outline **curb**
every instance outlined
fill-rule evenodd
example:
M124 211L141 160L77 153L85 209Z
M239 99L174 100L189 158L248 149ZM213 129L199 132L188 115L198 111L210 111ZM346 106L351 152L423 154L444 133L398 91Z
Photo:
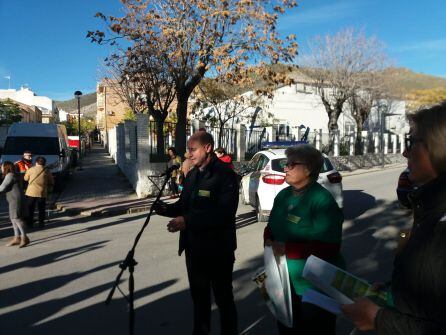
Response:
M59 204L55 204L56 210L62 213L64 213L68 216L74 216L97 217L107 217L123 215L128 214L132 214L144 212L148 212L150 210L150 206L138 206L126 208L106 208L98 210L83 210L80 208L72 208L64 206Z
M350 171L339 171L339 172L342 176L343 177L347 177L351 176L364 174L382 171L385 170L390 170L395 169L406 168L407 167L407 163L395 163L397 164L393 164L384 166L384 168L380 167L374 167L367 169L361 169Z

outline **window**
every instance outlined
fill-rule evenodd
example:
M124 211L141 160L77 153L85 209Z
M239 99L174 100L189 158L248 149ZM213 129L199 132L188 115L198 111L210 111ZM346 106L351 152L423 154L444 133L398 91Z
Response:
M7 137L3 153L5 155L22 155L24 151L28 150L31 151L34 156L39 155L58 155L60 154L58 138L56 137Z

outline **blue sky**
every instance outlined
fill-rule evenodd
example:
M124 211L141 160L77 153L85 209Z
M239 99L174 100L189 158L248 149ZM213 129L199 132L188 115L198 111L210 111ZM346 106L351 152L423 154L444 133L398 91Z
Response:
M76 89L85 93L94 92L97 80L101 77L101 62L109 52L108 48L90 43L85 37L88 30L101 29L101 22L93 16L98 11L115 15L119 14L120 2L116 0L0 0L0 89L8 88L8 81L4 76L11 76L11 88L17 88L26 84L39 95L45 95L57 100L70 99ZM349 27L364 28L366 35L375 35L386 44L388 54L396 66L406 67L418 72L446 77L446 25L444 21L446 14L446 0L436 0L414 1L408 0L301 0L297 8L282 17L279 26L279 31L285 33L295 33L301 48L299 53L304 54L307 41L317 35L333 34L341 29Z

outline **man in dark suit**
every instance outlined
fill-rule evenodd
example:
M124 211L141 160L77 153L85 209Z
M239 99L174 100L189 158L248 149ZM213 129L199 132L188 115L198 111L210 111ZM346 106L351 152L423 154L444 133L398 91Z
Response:
M204 131L199 131L190 137L187 144L191 160L194 167L188 174L184 182L184 187L179 200L173 204L157 203L154 208L158 214L174 218L167 224L168 232L175 232L180 231L179 256L185 250L187 272L194 306L194 320L193 335L199 335L210 334L211 304L211 287L214 293L215 301L220 311L221 335L237 335L237 314L232 291L232 274L235 258L234 253L236 246L235 216L238 205L239 192L236 174L224 163L217 158L213 151L214 141L211 135Z

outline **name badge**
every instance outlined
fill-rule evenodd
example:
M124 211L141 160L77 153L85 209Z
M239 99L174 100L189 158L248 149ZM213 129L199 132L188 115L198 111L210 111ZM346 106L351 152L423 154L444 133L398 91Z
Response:
M288 214L287 219L287 220L296 224L300 222L301 218L297 216L292 214Z
M199 190L198 192L198 196L203 197L210 197L210 191L208 190Z

